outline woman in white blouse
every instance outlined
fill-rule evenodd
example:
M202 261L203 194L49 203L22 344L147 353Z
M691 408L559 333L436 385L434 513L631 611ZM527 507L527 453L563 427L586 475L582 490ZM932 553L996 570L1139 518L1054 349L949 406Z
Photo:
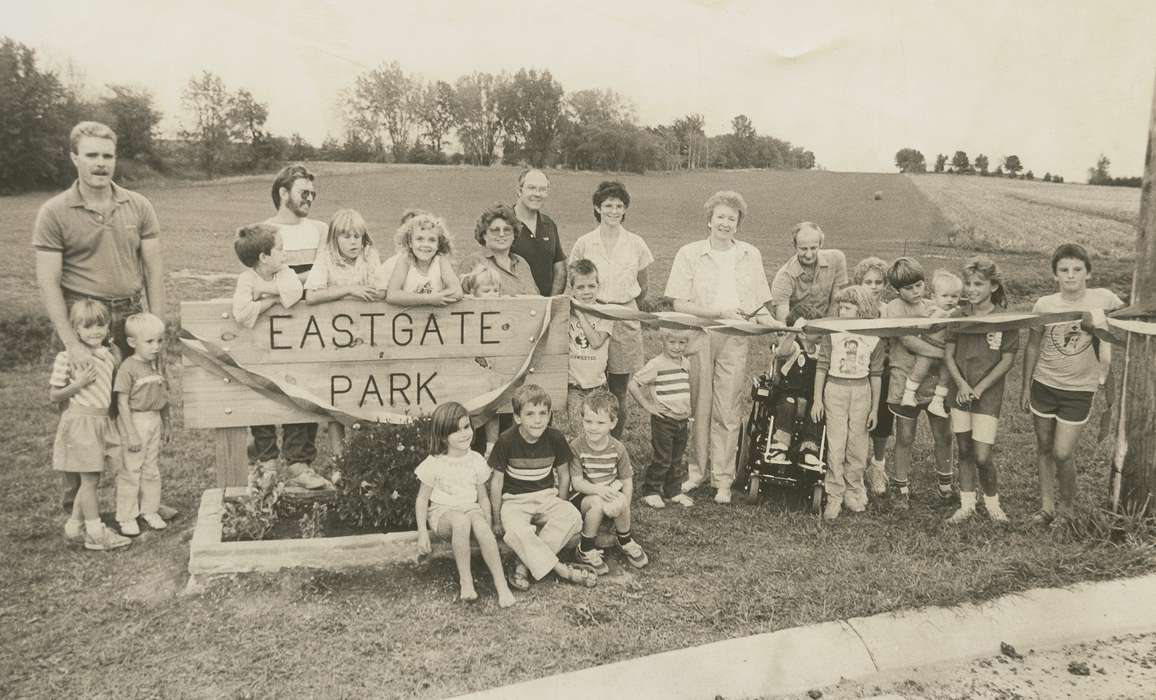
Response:
M641 237L625 229L623 225L631 198L623 184L616 181L602 181L592 196L594 216L599 223L597 228L579 238L571 250L569 261L587 259L594 263L598 271L599 284L597 302L637 309L647 290L647 267L655 260L650 249ZM636 321L616 321L610 335L607 371L608 388L619 400L619 420L611 434L620 438L627 420L627 387L632 373L640 369L644 363L641 324Z

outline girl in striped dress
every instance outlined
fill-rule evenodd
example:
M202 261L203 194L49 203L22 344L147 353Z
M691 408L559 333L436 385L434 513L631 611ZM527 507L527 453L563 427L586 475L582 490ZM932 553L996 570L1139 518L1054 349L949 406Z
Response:
M91 299L82 299L71 306L69 317L78 337L91 351L91 360L79 366L72 366L67 350L57 354L50 381L49 398L53 403L68 400L68 406L60 418L53 449L53 469L57 471L79 473L80 484L70 517L65 525L65 538L74 542L82 538L85 549L100 551L115 549L131 544L131 540L105 527L99 516L97 488L106 458L119 459L120 445L116 429L109 414L112 397L113 378L119 361L106 344L109 334L110 316L104 305Z

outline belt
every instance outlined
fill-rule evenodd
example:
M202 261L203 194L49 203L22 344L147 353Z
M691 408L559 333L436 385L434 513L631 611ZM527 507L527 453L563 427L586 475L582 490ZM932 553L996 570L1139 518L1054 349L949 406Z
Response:
M102 303L112 308L128 306L141 303L141 293L138 292L131 296L116 298L110 298L64 289L63 292L65 296L76 298L81 298L94 300Z

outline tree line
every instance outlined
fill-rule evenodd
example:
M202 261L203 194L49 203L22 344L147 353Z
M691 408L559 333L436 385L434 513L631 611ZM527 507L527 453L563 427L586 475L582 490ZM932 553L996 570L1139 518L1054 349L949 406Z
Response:
M964 150L957 150L950 159L946 154L937 154L933 167L933 172L940 173L966 175L978 175L984 177L1003 177L1014 179L1035 180L1036 176L1031 169L1024 172L1024 166L1019 156L1015 154L1004 156L998 161L994 170L990 169L991 162L988 156L981 153L972 160ZM895 166L903 173L919 174L928 172L925 156L918 150L913 148L903 148L895 153ZM1042 179L1046 182L1064 183L1063 176L1046 172Z
M154 170L175 177L215 176L266 170L285 160L307 160L490 165L497 162L578 169L634 171L724 168L811 169L817 165L813 152L784 140L758 133L749 116L735 116L731 133L707 136L703 115L692 113L664 125L640 125L632 101L613 90L593 89L566 92L548 70L521 69L512 74L475 72L452 81L427 81L405 72L395 60L361 74L341 92L338 103L342 133L314 146L297 133L279 137L266 128L270 108L246 88L232 89L210 70L190 78L182 93L181 127L175 139L160 138L158 131L162 116L149 89L109 83L98 97L87 96L82 85L64 82L54 71L38 66L35 50L8 37L0 38L0 122L6 126L0 153L8 167L0 173L0 193L64 185L72 179L67 133L74 123L88 118L109 124L118 134L119 175L128 181Z

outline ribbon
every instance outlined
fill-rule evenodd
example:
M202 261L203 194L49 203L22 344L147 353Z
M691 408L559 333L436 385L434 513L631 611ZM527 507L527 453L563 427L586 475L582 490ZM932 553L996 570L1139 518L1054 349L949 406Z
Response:
M340 409L304 388L284 381L256 369L242 366L223 348L183 328L177 333L185 354L194 364L223 379L241 384L286 407L305 411L317 416L318 420L332 420L347 425L365 421L372 422L403 423L413 419L412 415L389 410ZM482 421L488 420L526 379L527 375L531 373L543 347L542 341L548 334L555 306L563 297L543 298L544 306L541 322L529 351L514 376L504 384L462 403L471 415Z

